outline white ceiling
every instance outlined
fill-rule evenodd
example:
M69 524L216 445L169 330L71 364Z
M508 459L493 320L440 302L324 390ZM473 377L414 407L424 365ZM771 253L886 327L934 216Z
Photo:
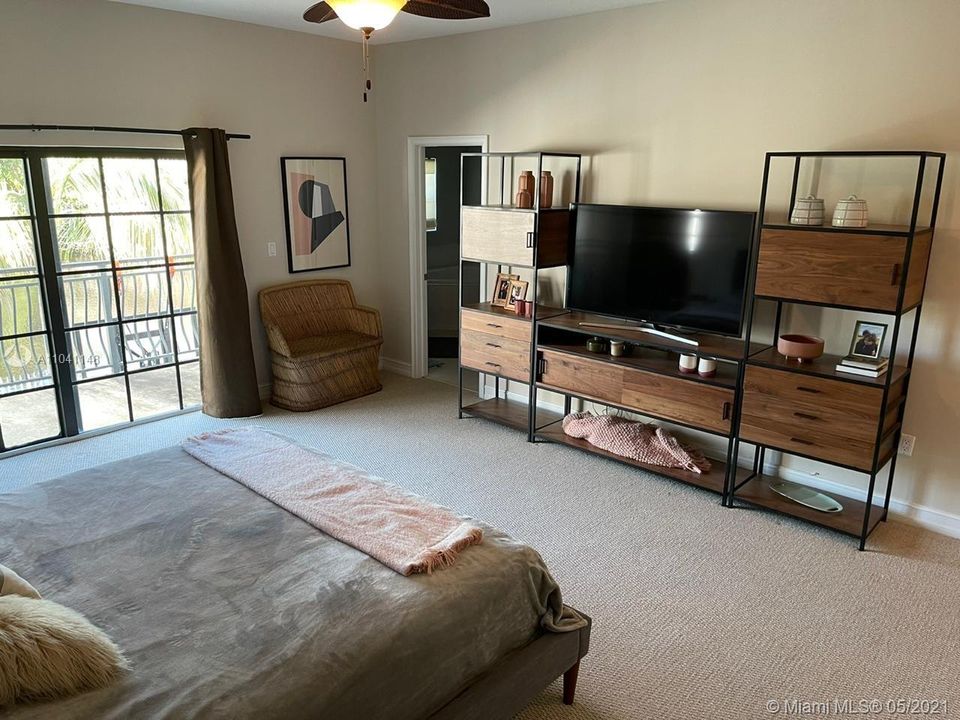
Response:
M434 20L403 13L388 27L374 34L374 42L385 43L400 42L476 31L614 9L660 1L656 0L487 0L491 13L491 18L462 21ZM119 2L226 19L305 32L348 40L359 40L359 32L348 29L339 21L318 24L305 22L301 15L317 0L112 0Z

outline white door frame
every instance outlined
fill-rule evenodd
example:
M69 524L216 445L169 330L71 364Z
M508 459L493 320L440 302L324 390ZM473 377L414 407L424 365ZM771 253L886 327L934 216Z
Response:
M488 152L489 139L487 135L463 135L459 136L418 136L408 137L407 157L408 169L408 199L410 262L411 328L411 377L420 378L426 377L428 352L426 287L425 278L426 266L425 172L425 148L436 146L481 146L481 152ZM485 197L486 188L484 182L481 189Z

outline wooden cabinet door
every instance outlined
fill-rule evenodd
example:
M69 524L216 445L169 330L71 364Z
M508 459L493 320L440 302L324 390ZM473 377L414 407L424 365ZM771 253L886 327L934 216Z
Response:
M535 223L535 213L482 207L462 207L462 254L464 258L498 262L509 265L533 266L533 251Z
M622 403L623 377L623 369L617 365L587 359L548 350L542 350L543 363L540 382L590 399L617 404Z
M776 229L767 229L761 235L755 290L757 295L809 302L889 311L896 310L900 283L905 261L906 237Z
M585 398L613 404L637 412L723 433L729 433L735 390L618 365L613 363L583 358L544 349L542 355L544 362L540 381L544 384Z
M692 380L676 378L649 372L626 369L623 374L623 404L639 411L690 425L729 434L735 394L733 389L714 386Z

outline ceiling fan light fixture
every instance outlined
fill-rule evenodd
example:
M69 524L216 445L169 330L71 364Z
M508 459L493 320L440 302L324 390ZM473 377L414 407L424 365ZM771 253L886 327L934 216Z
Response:
M353 29L362 30L370 29L377 30L384 28L391 23L408 0L328 0L329 4L344 23Z

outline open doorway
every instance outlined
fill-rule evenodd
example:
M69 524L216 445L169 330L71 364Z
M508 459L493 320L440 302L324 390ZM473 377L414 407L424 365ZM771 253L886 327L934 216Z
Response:
M458 339L460 296L463 302L480 302L480 264L468 263L463 269L462 286L458 277L460 270L460 220L461 190L463 203L474 205L480 203L481 187L480 164L470 158L462 158L463 153L480 153L481 146L427 146L425 150L426 277L428 378L453 385L458 384Z
M466 153L484 152L487 148L486 137L453 137L411 138L409 148L411 191L411 276L412 343L411 374L415 377L424 377L454 385L458 383L459 308L462 302L479 302L482 284L480 265L465 262L461 278L460 247L460 202L481 203L483 190L482 165L479 159L461 158Z

